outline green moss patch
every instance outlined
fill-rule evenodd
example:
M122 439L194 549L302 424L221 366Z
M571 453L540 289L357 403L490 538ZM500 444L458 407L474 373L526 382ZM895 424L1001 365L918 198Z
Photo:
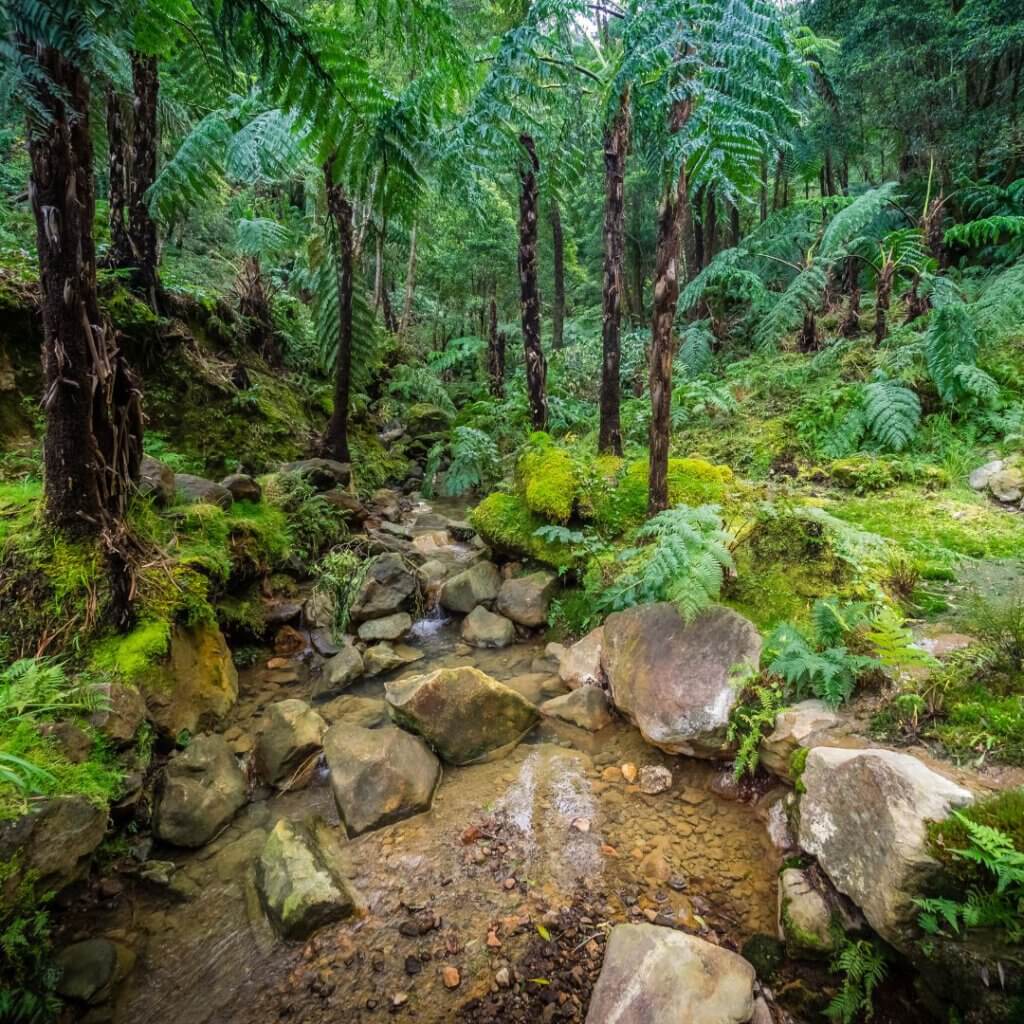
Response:
M535 535L535 531L546 524L545 520L531 511L523 499L515 495L497 492L491 494L476 506L469 514L470 523L485 541L496 549L538 561L557 568L563 566L571 555L571 550L567 550L565 545L549 542Z
M526 505L530 510L548 521L565 524L572 518L578 490L577 474L572 457L565 449L555 446L545 434L535 434L531 439L531 444L520 460L518 470L523 483L523 494Z

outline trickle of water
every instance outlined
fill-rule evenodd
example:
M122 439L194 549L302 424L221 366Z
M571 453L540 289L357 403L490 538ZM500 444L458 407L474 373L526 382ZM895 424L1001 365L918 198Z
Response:
M435 604L425 616L414 622L409 632L409 636L415 640L428 644L437 638L444 627L452 620L447 613L439 604Z

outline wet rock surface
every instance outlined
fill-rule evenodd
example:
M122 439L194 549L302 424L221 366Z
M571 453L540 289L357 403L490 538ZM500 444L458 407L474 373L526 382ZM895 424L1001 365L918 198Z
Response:
M462 636L466 643L479 648L504 648L515 641L515 629L513 623L502 615L490 612L482 606L477 606L462 622Z
M673 605L661 603L641 606L609 616L604 625L602 663L616 708L635 724L650 743L667 751L701 757L725 757L730 749L726 734L730 714L738 695L732 679L747 666L758 666L762 639L753 623L725 607L711 608L689 624L684 623Z
M423 737L445 762L452 764L465 765L503 751L519 741L537 722L537 709L518 693L477 669L464 667L455 669L441 669L429 674L388 683L385 688L386 699L396 722Z

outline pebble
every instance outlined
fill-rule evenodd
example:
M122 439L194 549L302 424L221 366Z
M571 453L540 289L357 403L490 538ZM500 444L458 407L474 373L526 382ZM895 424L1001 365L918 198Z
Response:
M422 969L422 965L419 959L413 956L405 957L404 968L407 975L412 976L418 974Z
M490 948L495 949L500 948L502 944L495 931L493 930L488 932L486 939L486 945Z
M511 984L511 977L509 969L510 968L504 967L495 972L495 981L498 986L502 988L509 988Z
M622 776L622 772L614 765L606 768L602 771L601 776L602 779L607 782L617 782Z
M408 1002L408 994L404 992L397 992L392 995L390 1001L391 1006L396 1009L401 1007Z
M442 971L442 981L446 988L451 989L455 989L460 985L461 979L460 973L456 967L447 964Z
M621 765L620 768L621 775L627 783L631 784L636 781L638 774L638 770L635 764L628 762Z
M586 818L575 818L571 823L572 828L581 833L589 833L591 826L590 820Z
M667 768L653 765L645 765L640 771L640 778L639 787L641 792L648 795L656 795L664 792L671 788L673 780L672 774Z

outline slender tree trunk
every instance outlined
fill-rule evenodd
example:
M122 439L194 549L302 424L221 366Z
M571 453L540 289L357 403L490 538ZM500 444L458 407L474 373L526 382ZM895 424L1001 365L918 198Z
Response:
M402 315L399 328L399 332L402 337L406 336L411 325L412 309L415 285L417 251L416 246L416 227L414 223L410 232L410 245L405 284L404 298Z
M518 138L528 157L520 172L518 269L520 278L521 314L528 396L531 412L531 421L534 431L544 431L547 425L546 365L541 343L540 299L537 278L538 178L539 166L533 138L525 133Z
M339 301L339 333L337 345L335 375L334 406L324 439L324 448L328 456L342 462L350 462L350 456L347 433L350 397L352 352L354 251L353 207L343 189L334 179L334 157L330 157L324 167L327 198L327 208L337 234L340 257L337 278Z
M383 233L377 231L375 241L374 283L373 298L373 306L375 310L379 308L382 302L383 282Z
M815 312L812 310L805 313L802 326L798 338L798 346L800 351L806 353L818 351L820 345Z
M385 328L392 334L396 333L398 328L398 324L391 301L390 290L393 286L393 282L384 282L381 292L381 299Z
M506 338L503 332L499 332L496 297L492 294L489 305L488 348L488 370L492 395L499 398L504 396L504 382Z
M623 92L616 117L604 134L605 193L603 234L603 308L602 339L603 353L600 404L599 451L622 455L620 420L620 334L624 280L624 243L625 225L624 202L624 177L629 138L629 93Z
M41 131L28 126L30 165L29 195L36 224L40 276L46 427L44 438L45 509L52 525L74 536L99 538L108 552L115 608L123 625L132 596L132 579L127 556L126 506L138 478L142 443L141 397L118 347L115 334L98 307L96 289L96 258L92 231L95 207L88 79L80 70L47 45L19 39L23 52L37 62L53 87L41 86L37 96L52 120Z
M741 228L739 207L734 203L730 203L729 209L730 215L730 242L732 247L739 246L741 239Z
M940 270L948 269L949 263L948 252L944 243L944 233L943 229L945 198L941 195L935 198L930 202L922 220L922 228L926 243L932 256L937 262Z
M695 195L696 216L691 213L691 222L693 226L695 263L698 274L706 264L704 259L705 253L705 191L702 187Z
M915 274L907 294L905 323L910 323L926 314L929 310L930 304L928 297L920 293L920 287L921 281L920 274Z
M633 285L631 289L631 310L636 322L640 322L645 318L644 295L644 288L645 278L642 249L639 243L633 243L632 248L632 269Z
M878 275L876 286L876 310L875 333L876 345L880 345L885 339L888 333L887 317L890 305L894 272L895 268L889 260L885 260Z
M762 224L767 219L768 211L768 166L766 154L762 154L760 164L760 198L759 219Z
M145 194L155 180L157 165L157 106L159 82L157 58L132 52L131 57L134 93L132 127L132 157L128 170L129 232L133 264L135 268L134 286L145 294L154 310L159 310L160 285L157 272L158 244L156 224L150 216Z
M773 193L772 210L774 212L788 204L786 195L785 160L784 153L780 150L777 155L775 177Z
M687 282L692 281L700 271L702 260L703 236L700 223L695 217L689 195L685 193L679 197L680 205L679 213L681 246L685 265L685 278Z
M860 330L860 309L861 293L859 285L859 271L856 258L851 256L846 259L844 270L844 289L848 295L848 301L847 312L840 326L840 333L847 338L853 338Z
M705 249L703 265L707 267L714 258L719 248L719 237L716 194L714 188L707 188L707 195L706 220L704 232Z
M128 140L125 123L125 105L123 99L112 87L108 87L106 120L108 143L109 191L109 222L111 243L106 262L112 269L131 265L131 248L125 215L127 203L128 185L126 170L126 156L128 148Z
M244 257L236 284L239 302L239 311L246 325L246 343L259 353L273 366L281 365L282 354L275 338L268 291L258 258Z
M652 516L668 507L668 453L670 433L671 385L673 350L673 328L679 292L678 256L679 252L679 213L682 208L687 187L685 164L680 169L677 181L666 189L659 213L655 265L652 337L649 365L649 385L652 407L649 435L649 474L648 515ZM675 133L682 128L689 116L689 103L678 103L674 109L671 128Z
M552 312L552 349L562 348L564 329L565 305L564 237L558 204L553 198L550 203L549 216L552 233L554 293Z

